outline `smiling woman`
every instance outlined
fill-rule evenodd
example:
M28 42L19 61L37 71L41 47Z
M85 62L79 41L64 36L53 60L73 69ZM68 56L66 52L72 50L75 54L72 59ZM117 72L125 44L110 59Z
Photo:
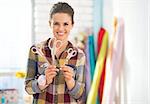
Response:
M78 48L68 40L68 36L70 35L70 31L71 31L74 24L74 11L72 7L67 3L63 2L59 2L55 4L54 4L50 12L50 18L48 22L49 22L50 29L52 30L52 37L49 38L37 44L33 45L30 49L29 53L27 75L25 81L25 89L27 93L33 95L33 104L50 104L54 103L56 104L65 103L80 104L78 103L84 104L85 102L85 97L84 99L85 91L85 55L83 51ZM42 53L43 54L38 54L38 53Z
M20 69L24 69L25 71L26 65L27 50L31 42L31 1L29 0L12 0L14 1L6 0L1 0L0 3L0 36L1 34L0 43L0 49L1 47L0 55L2 62L1 60L0 67L0 71L2 70L6 70L6 69L10 70L14 69L15 70Z

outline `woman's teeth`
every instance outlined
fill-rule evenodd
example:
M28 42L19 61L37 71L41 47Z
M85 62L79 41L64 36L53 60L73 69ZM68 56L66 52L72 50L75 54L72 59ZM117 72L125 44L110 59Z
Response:
M60 32L56 33L59 35L64 35L64 33Z

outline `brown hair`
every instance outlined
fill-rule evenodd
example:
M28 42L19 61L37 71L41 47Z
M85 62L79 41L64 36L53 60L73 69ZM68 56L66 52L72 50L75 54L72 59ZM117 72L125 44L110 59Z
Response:
M71 15L72 23L73 25L74 23L74 11L72 7L67 3L63 2L59 2L55 4L54 4L51 9L50 12L50 20L54 14L57 13L67 13L70 17Z

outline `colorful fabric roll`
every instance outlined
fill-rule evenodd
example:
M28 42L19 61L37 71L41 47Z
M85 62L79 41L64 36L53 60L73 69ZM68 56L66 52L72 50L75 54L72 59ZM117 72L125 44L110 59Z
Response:
M89 49L89 54L90 60L89 58L90 63L90 67L91 77L91 82L93 79L94 73L96 60L95 55L94 42L94 36L93 35L89 35L88 39Z
M95 69L94 75L90 91L88 96L87 103L88 104L96 104L97 100L98 90L99 86L100 78L102 71L103 67L106 54L108 45L108 32L105 32L102 42L100 53L98 56Z
M105 29L101 27L98 34L97 45L97 53L99 54L100 49L102 44L102 40L105 32L106 30Z
M99 88L98 93L99 97L99 101L101 104L103 93L104 82L105 76L105 68L106 58L107 54L105 57L103 69L100 77ZM98 50L97 48L98 54L100 54L101 47L102 43L103 37L106 31L104 28L100 28L100 30L98 34L97 46Z

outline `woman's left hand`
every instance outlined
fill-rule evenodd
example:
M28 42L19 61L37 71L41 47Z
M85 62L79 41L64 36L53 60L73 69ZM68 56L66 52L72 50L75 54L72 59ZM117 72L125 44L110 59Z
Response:
M65 81L68 81L74 79L73 77L74 75L73 69L71 67L67 66L63 66L60 68L61 72L62 70L65 78Z
M68 66L63 66L59 69L64 72L63 73L63 74L65 78L65 80L69 90L70 90L74 87L75 83L74 76L74 72L72 68Z

